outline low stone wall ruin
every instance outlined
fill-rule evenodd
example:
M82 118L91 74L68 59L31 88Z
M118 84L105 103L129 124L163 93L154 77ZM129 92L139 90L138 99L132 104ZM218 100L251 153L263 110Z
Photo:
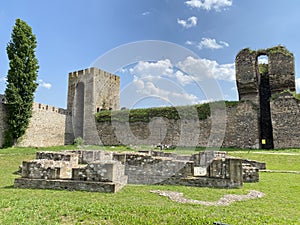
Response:
M114 193L121 189L127 182L127 176L124 175L125 167L119 161L94 161L93 163L83 164L79 164L79 158L80 154L71 152L37 152L36 156L36 160L22 162L22 177L15 179L15 183L14 186L18 188L31 188L54 189L80 190L102 192L110 192Z
M149 185L160 184L179 185L203 187L237 188L242 186L244 182L257 182L259 179L259 169L253 165L256 163L264 168L263 164L252 161L244 161L239 158L228 157L225 152L209 151L200 152L190 156L184 156L171 153L165 153L161 151L125 152L119 153L115 152L84 150L71 150L73 151L55 152L37 152L35 160L22 162L22 177L15 179L15 187L20 188L64 189L69 190L79 190L103 192L115 192L119 190L126 184L145 184Z

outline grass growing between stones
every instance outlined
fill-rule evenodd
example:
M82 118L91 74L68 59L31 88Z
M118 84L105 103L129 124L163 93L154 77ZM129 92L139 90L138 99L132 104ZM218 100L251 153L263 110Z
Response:
M92 193L90 192L18 189L12 187L14 180L18 175L13 174L23 160L33 159L36 149L21 148L23 149L0 150L0 224L130 224L213 224L213 222L220 222L230 224L300 224L300 174L260 173L260 183L245 184L242 189L216 189L176 186L158 186L128 185L119 192L115 194ZM206 201L216 201L226 194L246 194L251 190L261 191L267 195L263 198L241 202L236 202L229 206L207 206L176 203L165 197L160 196L149 192L157 189L181 192L188 198ZM244 158L255 159L267 162L267 168L275 170L300 170L300 150L294 150L295 154L286 155L281 153L286 151L275 151L279 154L264 154L269 152L230 151L231 155L240 156ZM69 146L61 149L73 148Z

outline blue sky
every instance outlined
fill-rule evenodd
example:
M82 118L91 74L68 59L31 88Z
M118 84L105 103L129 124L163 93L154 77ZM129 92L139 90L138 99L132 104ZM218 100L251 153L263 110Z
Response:
M10 39L11 32L16 18L20 18L28 23L37 37L38 45L36 52L40 67L39 72L39 86L36 93L36 101L47 104L66 108L68 73L90 67L97 59L113 49L136 42L151 40L158 42L176 44L186 50L174 54L192 51L192 55L176 61L170 59L171 52L158 53L159 57L148 61L136 61L115 71L121 78L121 106L131 107L165 105L182 105L203 102L211 99L206 92L215 91L213 85L210 90L203 88L206 78L215 79L224 99L237 100L237 93L234 78L234 62L236 54L243 48L248 47L254 49L267 48L280 44L285 46L295 55L296 75L297 80L300 85L299 73L300 45L299 41L300 13L300 0L251 0L246 1L230 0L121 0L53 0L49 1L27 0L12 0L0 2L0 24L1 28L0 43L0 93L5 91L5 79L8 68L8 61L6 53L6 46ZM128 102L129 96L134 96L133 92L137 93L135 102ZM114 65L114 60L110 60L110 64ZM121 58L127 53L123 52Z

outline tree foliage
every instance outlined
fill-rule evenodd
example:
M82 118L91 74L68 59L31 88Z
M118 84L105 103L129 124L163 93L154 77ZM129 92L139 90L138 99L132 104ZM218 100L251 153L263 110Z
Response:
M20 19L17 19L11 35L11 39L7 46L7 51L9 62L9 69L7 77L7 86L5 92L8 111L8 118L9 133L15 145L17 139L23 135L27 129L32 112L32 107L34 99L34 93L38 85L36 82L38 74L38 61L35 55L35 49L37 45L36 38L32 31L31 27L25 22Z

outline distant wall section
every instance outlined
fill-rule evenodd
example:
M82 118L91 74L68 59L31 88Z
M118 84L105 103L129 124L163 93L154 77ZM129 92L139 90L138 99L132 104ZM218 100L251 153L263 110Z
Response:
M38 103L34 103L32 116L30 119L29 127L26 131L25 135L21 137L19 141L18 146L25 147L38 147L57 146L64 145L65 122L66 114L66 110L64 109ZM5 136L5 132L8 128L6 121L7 112L7 108L4 102L0 104L0 146L4 146Z
M28 129L26 131L25 135L21 137L18 146L26 147L28 146L37 147L60 146L64 145L65 126L66 110L64 109L38 103L33 103L33 113L29 125Z
M158 144L180 146L191 146L192 141L191 140L195 138L197 139L197 146L202 147L216 147L213 145L209 145L208 141L212 131L212 117L209 116L205 119L196 120L192 118L189 120L174 119L168 118L163 118L154 122L153 123L150 117L149 122L141 121L125 122L119 121L97 121L97 127L98 133L101 140L104 145L120 145L124 144L139 145L156 145ZM222 147L259 148L259 122L258 120L259 112L256 106L251 101L239 102L241 103L226 106L226 129L224 139L222 142ZM185 127L185 137L182 141L182 127L183 123ZM213 132L218 133L218 128ZM152 135L150 131L155 132ZM121 141L125 139L125 143Z

